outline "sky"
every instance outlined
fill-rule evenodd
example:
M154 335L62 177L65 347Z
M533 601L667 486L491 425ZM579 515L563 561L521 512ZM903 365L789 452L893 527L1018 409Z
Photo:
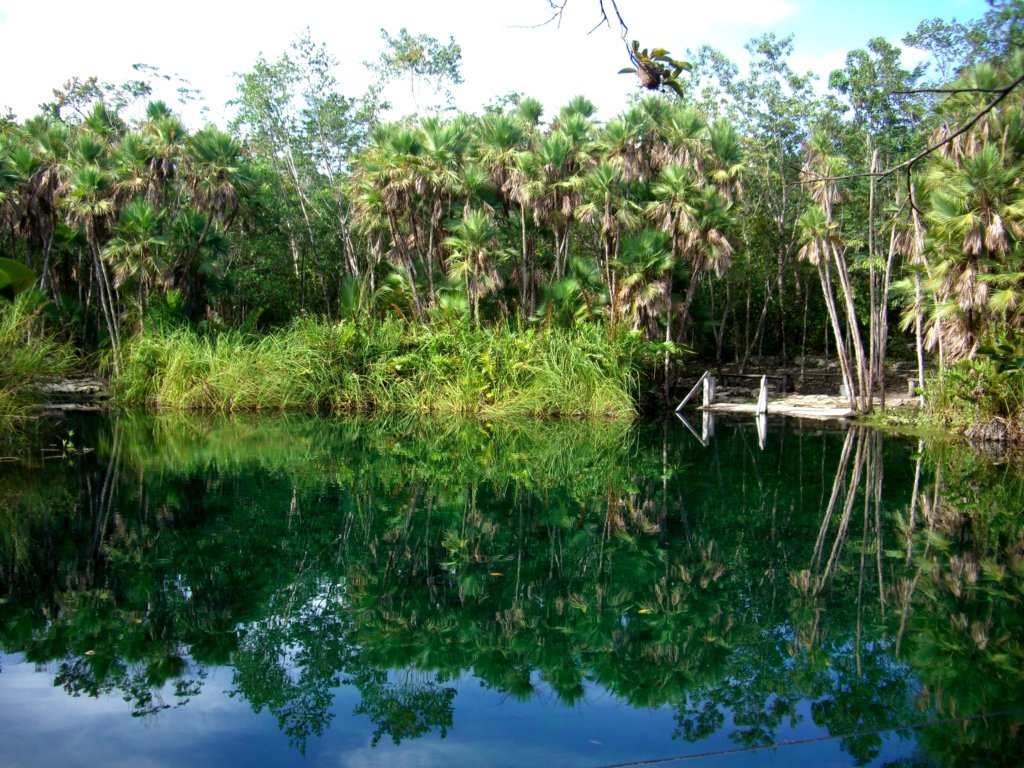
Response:
M51 0L45 3L22 0L0 0L0 108L10 107L21 121L36 114L38 106L72 75L119 83L136 76L130 65L140 62L158 67L162 74L179 76L203 93L208 110L203 118L194 107L180 111L188 124L197 126L208 119L223 127L232 112L225 104L235 95L236 74L250 70L260 53L273 61L308 27L315 42L322 43L340 61L336 74L343 94L355 97L364 91L371 77L362 62L378 58L382 49L381 29L429 34L446 43L451 35L461 46L464 83L455 92L459 108L476 112L498 95L514 91L539 98L549 116L576 94L583 94L600 107L598 118L608 119L620 110L635 89L635 78L615 73L629 64L618 26L594 28L600 20L599 0L568 0L559 23L544 24L551 16L548 0L288 0L284 2L209 0L177 0L173 3L146 3L135 0ZM842 66L847 52L880 35L896 43L926 17L965 20L982 16L988 5L980 0L618 0L630 39L637 38L643 47L665 47L677 58L705 43L719 49L743 68L745 41L768 32L795 35L792 65L799 71L815 71L825 80L832 69ZM400 110L408 111L404 88L394 87L386 94ZM906 64L920 61L920 53L906 51ZM156 95L172 100L173 91Z

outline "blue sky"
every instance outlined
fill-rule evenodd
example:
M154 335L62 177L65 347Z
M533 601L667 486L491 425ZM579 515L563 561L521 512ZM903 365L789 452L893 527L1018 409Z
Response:
M286 3L179 0L172 4L140 3L136 0L53 0L47 3L0 0L0 107L9 106L24 120L68 77L93 75L118 83L132 76L130 64L141 61L185 78L204 93L212 120L222 124L228 116L223 104L234 95L235 73L248 70L260 52L274 59L306 28L342 62L337 73L344 93L357 96L369 81L361 62L377 57L381 49L380 28L395 32L402 26L446 40L452 34L463 49L464 85L456 92L462 109L477 110L493 96L515 90L540 98L550 114L578 92L601 106L600 117L608 118L622 107L634 82L614 73L628 64L617 29L600 28L588 34L598 20L598 0L570 0L560 26L534 27L549 16L547 0L334 0L290 0ZM814 70L826 78L832 68L842 65L846 52L879 35L896 42L925 18L977 18L988 8L984 0L847 0L730 0L718 3L693 0L618 0L630 34L646 46L664 46L677 55L705 43L716 47L742 65L744 41L769 31L796 36L793 63L798 70ZM396 89L390 95L401 110L405 91ZM198 114L184 114L190 124L202 122Z

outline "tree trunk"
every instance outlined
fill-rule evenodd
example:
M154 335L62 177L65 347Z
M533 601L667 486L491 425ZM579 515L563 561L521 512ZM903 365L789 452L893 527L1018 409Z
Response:
M889 250L885 269L882 280L880 301L877 310L877 341L876 346L878 359L876 365L879 390L880 406L883 412L886 406L885 399L887 382L885 364L887 350L888 328L887 308L891 282L892 268L896 252L895 221L890 238Z
M101 307L104 314L111 341L112 359L115 376L119 376L121 367L119 327L116 306L114 300L113 291L106 274L105 266L100 255L98 246L94 241L90 246L93 254L94 270L98 286Z
M839 317L828 272L828 266L824 258L819 258L817 265L823 293L836 344L837 353L844 382L846 386L848 402L851 408L856 408L855 396L855 387L850 368L850 363L843 336Z
M829 245L835 261L845 307L849 332L855 355L857 382L857 398L856 409L867 414L871 409L871 401L867 399L869 389L867 383L867 368L859 324L853 299L852 287L850 282L845 258L835 246Z
M915 274L915 342L918 370L918 384L920 391L920 402L923 407L926 403L925 394L923 338L922 278L920 274Z
M332 320L327 274L320 259L317 244L307 207L306 195L301 183L290 146L286 153L289 170L293 183L310 244L312 258L321 278L321 284L325 305L325 311L328 321Z
M869 180L868 241L869 273L869 359L866 391L864 395L869 406L873 403L873 394L878 372L878 323L879 319L878 302L878 292L876 287L875 250L874 217L876 177L872 175ZM878 159L878 151L876 147L872 152L870 170L872 174L877 171ZM871 138L869 134L867 147L871 148Z

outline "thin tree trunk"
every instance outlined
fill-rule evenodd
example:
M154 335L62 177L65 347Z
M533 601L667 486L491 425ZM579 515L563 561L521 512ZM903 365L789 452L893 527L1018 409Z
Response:
M873 403L873 394L877 376L878 328L879 316L876 283L874 215L876 178L873 174L877 171L878 161L878 151L876 147L872 152L870 167L871 175L869 181L868 249L869 265L869 359L866 391L864 394L869 405ZM871 138L869 134L867 147L871 148Z
M696 290L701 275L700 271L695 270L691 278L680 314L681 330L681 338L686 336L685 331L690 329L688 327L689 312Z
M413 302L415 312L419 321L423 322L425 318L416 283L415 269L411 258L408 253L405 243L398 228L396 217L394 211L388 211L388 220L393 242L398 253L401 261L406 270L409 283L410 292Z
M520 294L521 306L525 309L529 307L529 297L530 293L529 288L530 274L527 241L527 231L525 207L520 203L520 225L522 257L521 268L521 277Z
M824 298L836 345L836 349L844 382L846 386L848 402L851 408L856 408L854 391L855 387L850 368L850 363L843 335L830 279L828 265L824 258L819 258L817 265Z
M113 300L112 291L97 244L93 243L91 247L93 254L94 270L98 286L101 307L104 314L111 341L113 364L115 376L120 375L120 346L119 329L115 305Z
M892 269L896 251L895 220L890 239L889 250L881 288L881 295L878 308L877 329L878 336L877 347L878 360L876 369L878 378L880 406L884 413L886 405L886 387L887 381L885 363L887 351L888 329L887 307L891 284Z
M670 267L665 281L666 285L666 311L665 338L666 348L664 354L664 393L666 402L668 402L670 391L670 355L668 347L672 340L671 335L672 311L672 271Z
M846 312L846 316L850 339L854 349L857 378L857 409L867 414L871 409L871 401L866 399L868 393L866 360L853 298L853 292L844 256L834 246L830 246L835 261Z
M922 287L921 274L915 274L915 342L918 371L918 385L920 392L920 405L925 407L926 401L925 396L923 328Z
M763 335L769 306L771 299L771 284L766 278L765 285L765 296L758 322L753 339L745 350L743 360L741 364L740 370L745 372L749 358L753 351L754 347L758 345L763 339ZM759 351L759 358L761 356Z
M301 183L290 146L286 152L287 163L293 183L310 244L311 254L320 276L322 289L325 305L325 313L329 322L332 320L327 274L320 259L316 239L307 207L306 195Z

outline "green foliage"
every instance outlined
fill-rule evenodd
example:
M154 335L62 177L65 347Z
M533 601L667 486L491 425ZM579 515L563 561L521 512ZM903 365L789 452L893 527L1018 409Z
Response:
M422 325L396 321L329 324L300 319L281 331L256 337L231 330L206 337L188 329L154 329L135 338L127 352L124 375L117 382L121 400L163 408L233 411L282 409L464 413L485 417L550 416L628 418L635 411L647 346L636 334L624 334L612 339L596 324L569 330L554 328L516 332L503 327L475 328L448 316L434 324Z
M385 48L378 61L366 64L379 78L380 87L387 85L392 80L408 78L416 111L435 112L452 108L453 97L451 88L462 83L461 66L461 48L451 36L447 44L443 44L433 37L425 34L413 35L403 27L394 37L382 28L381 35ZM431 89L434 98L444 100L431 103L421 103L421 90L424 83Z
M859 172L898 163L934 141L928 132L967 120L986 103L985 91L1012 82L1021 69L1012 42L1019 34L1019 7L1008 2L971 25L925 23L915 35L965 92L941 97L912 93L926 75L923 67L903 68L896 45L872 37L830 76L831 93L821 96L812 76L792 70L793 39L768 35L750 41L751 66L744 76L722 54L705 47L684 61L632 41L633 70L649 87L673 90L681 98L645 95L607 123L596 120L597 105L578 95L541 123L543 107L533 99L512 95L481 116L429 110L392 124L380 125L381 83L402 78L442 90L461 81L459 45L422 35L382 33L386 50L374 67L381 81L362 96L345 95L334 73L338 61L306 31L278 58L261 58L238 79L237 118L228 128L189 131L166 103L153 102L139 115L126 105L146 92L142 84L115 90L93 81L70 83L46 116L4 125L0 142L0 217L11 233L12 257L39 274L67 333L118 366L120 349L143 324L185 319L204 331L289 329L296 318L463 323L491 329L526 319L546 327L594 323L612 336L622 327L639 330L647 340L684 345L721 364L792 360L850 344L863 390L888 348L889 283L909 276L913 304L904 315L943 363L974 354L979 339L1021 327L1021 126L1019 89L955 142L921 163L913 202L894 174L870 180ZM663 367L666 391L677 373L668 359ZM824 297L832 285L841 290L841 306ZM811 203L820 206L824 223L807 218ZM331 405L306 393L307 408ZM890 347L910 349L909 334Z
M679 75L684 71L690 71L693 67L691 63L672 58L666 49L659 47L649 50L645 48L641 49L637 40L631 42L630 56L636 66L620 70L619 74L636 74L642 86L649 90L658 90L662 88L668 88L681 97L685 95L683 89L678 80Z
M35 274L24 265L6 258L0 258L0 297L10 302L14 301L16 296L31 287L37 279Z
M21 294L10 303L0 303L0 415L7 415L22 409L39 396L39 387L71 372L79 362L73 348L46 329L42 321L43 308L41 298L38 293L30 291Z
M991 345L983 345L975 358L961 360L947 368L935 382L935 395L929 403L929 415L956 432L983 439L1024 441L1024 351L1019 343L1003 342Z

